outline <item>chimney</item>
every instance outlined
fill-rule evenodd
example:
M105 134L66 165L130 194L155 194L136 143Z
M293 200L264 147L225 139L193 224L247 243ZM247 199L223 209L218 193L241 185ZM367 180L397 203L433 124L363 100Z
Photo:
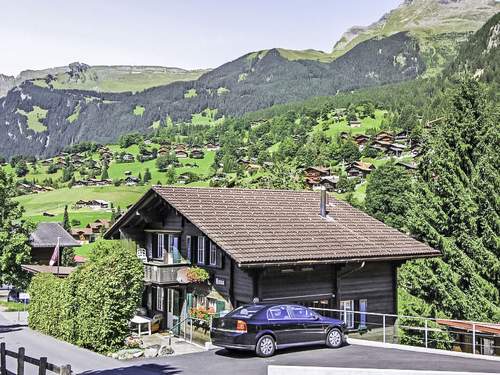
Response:
M327 193L326 188L325 186L321 186L320 195L320 215L321 217L326 218L326 214L327 214L326 210L327 202Z

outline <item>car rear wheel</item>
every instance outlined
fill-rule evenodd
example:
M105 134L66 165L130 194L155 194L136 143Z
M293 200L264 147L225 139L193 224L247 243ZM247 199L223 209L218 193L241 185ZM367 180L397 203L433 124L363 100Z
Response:
M328 333L326 340L326 345L331 348L338 348L342 346L343 344L343 336L340 330L336 328L332 328Z
M272 336L268 335L264 335L257 341L256 350L256 354L260 357L269 357L273 355L276 349L275 341Z

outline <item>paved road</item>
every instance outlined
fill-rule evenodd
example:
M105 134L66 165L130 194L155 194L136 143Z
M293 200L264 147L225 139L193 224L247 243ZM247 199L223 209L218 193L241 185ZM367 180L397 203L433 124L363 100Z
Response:
M95 353L55 339L51 337L39 333L28 328L23 324L16 324L16 314L0 312L0 341L6 343L7 349L15 351L20 347L25 347L26 351L26 355L37 358L44 356L48 357L48 361L57 365L70 364L75 372L80 372L93 369L103 369L120 367L122 362ZM26 375L39 374L32 365L27 365ZM15 370L15 360L8 357L8 370Z
M88 375L107 375L118 374L123 375L184 374L199 374L208 375L215 374L262 375L267 374L267 365L321 366L332 367L395 369L457 371L500 373L500 362L489 361L390 349L353 345L334 350L321 347L281 351L274 357L267 359L257 358L250 354L242 353L235 355L222 350L182 355L164 358L145 359L121 362L35 332L24 326L12 324L0 312L0 341L4 341L9 349L15 350L20 346L25 346L27 355L35 357L46 356L50 362L57 364L70 363L75 373L84 373ZM8 369L13 369L13 363L9 363ZM34 368L26 374L35 373Z
M214 374L262 375L267 374L267 365L276 365L334 367L363 368L396 369L421 370L462 371L496 373L500 373L500 362L489 361L407 351L403 350L380 348L355 345L350 345L336 350L321 347L289 350L279 352L275 356L268 359L257 358L252 355L243 353L235 355L228 353L224 350L212 351L167 358L158 358L151 360L137 360L129 364L136 369L146 369L148 365L153 365L157 368L151 368L163 374L197 374L210 375ZM94 375L109 375L113 372L99 371L90 373ZM129 375L128 371L123 373Z

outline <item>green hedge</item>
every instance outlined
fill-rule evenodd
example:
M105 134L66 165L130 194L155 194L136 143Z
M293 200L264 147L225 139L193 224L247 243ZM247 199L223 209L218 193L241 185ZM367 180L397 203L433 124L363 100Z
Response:
M87 263L79 268L66 279L60 279L50 274L39 274L34 277L29 288L31 300L29 307L29 326L34 329L75 344L100 352L106 352L115 350L123 345L123 341L129 332L128 323L140 301L143 288L143 266L133 252L119 241L99 241L94 247L94 252Z

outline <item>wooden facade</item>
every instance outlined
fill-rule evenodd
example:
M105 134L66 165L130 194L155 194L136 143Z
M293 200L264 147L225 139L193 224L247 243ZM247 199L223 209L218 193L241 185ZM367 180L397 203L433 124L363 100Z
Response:
M396 275L398 263L394 261L350 262L335 263L313 262L305 266L276 263L250 266L240 265L223 249L219 247L199 228L166 202L158 197L146 200L137 210L136 214L130 215L109 238L124 238L135 242L144 259L146 287L142 302L149 315L163 314L163 327L171 328L188 314L190 308L197 307L211 308L215 313L257 300L265 302L291 302L323 308L355 310L393 314L397 311ZM201 292L183 276L188 268L194 266L204 268L209 274L209 288ZM353 321L361 321L353 315ZM350 327L356 328L357 323Z

